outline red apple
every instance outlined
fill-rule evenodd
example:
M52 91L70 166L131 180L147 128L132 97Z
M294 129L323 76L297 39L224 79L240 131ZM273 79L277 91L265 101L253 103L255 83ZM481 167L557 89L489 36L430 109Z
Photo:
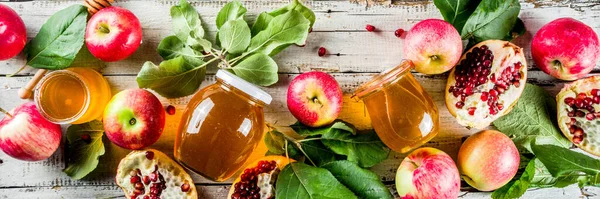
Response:
M428 19L420 22L413 26L406 35L403 46L404 58L410 60L415 64L415 71L426 74L439 74L447 71L453 68L461 58L462 50L462 40L457 30L448 22L438 19Z
M151 145L157 141L162 134L165 124L165 111L161 103L157 97L148 91L141 89L129 89L120 92L114 96L108 104L103 114L104 129L108 138L115 144L121 147L133 150L143 148Z
M454 162L451 157L442 151L434 148L427 147L417 149L408 155L402 162L397 170L395 183L397 191L401 198L412 199L457 198L460 191L460 178L458 170Z
M101 60L109 62L122 60L128 57L135 52L141 43L142 37L142 29L139 20L133 13L126 9L114 6L102 9L92 16L87 25L85 38L88 49L94 56Z
M59 147L61 140L62 134L60 125L51 122L47 120L41 115L33 102L27 102L10 111L0 122L0 149L10 156L17 159L27 161L39 161L49 158Z
M491 191L500 188L510 181L516 175L520 161L519 153L515 145L509 137L499 131L491 130L485 130L472 135L464 142L460 148L458 156L458 165L465 181L473 187L481 191Z
M600 45L598 37L592 28L581 22L571 18L559 18L545 25L537 32L533 38L531 47L532 55L537 67L552 76L564 80L575 80L585 76L595 67L600 57Z
M6 60L11 58L17 55L24 47L27 41L26 28L23 21L15 11L9 7L3 4L0 4L0 60Z
M342 98L343 96L341 88L335 78L325 72L314 71L302 74L293 79L288 88L287 97L287 104L288 108L294 117L299 120L302 124L313 127L320 127L332 123L339 115L342 105Z

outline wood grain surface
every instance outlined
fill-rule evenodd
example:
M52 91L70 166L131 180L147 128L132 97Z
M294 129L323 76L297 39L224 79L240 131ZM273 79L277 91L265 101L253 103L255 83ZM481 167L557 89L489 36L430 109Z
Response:
M264 89L274 97L273 103L266 108L266 121L278 125L287 125L296 121L287 109L285 95L288 83L299 73L314 70L328 71L339 81L345 95L341 118L354 124L359 128L370 128L370 122L361 102L349 98L353 90L376 74L399 63L402 58L402 39L394 37L394 31L399 28L407 30L418 21L429 18L442 18L431 1L410 0L404 1L374 0L348 1L344 0L322 1L313 0L305 3L315 11L317 21L305 47L292 46L275 57L280 69L280 81L275 85ZM124 195L114 182L115 169L119 162L129 151L107 143L107 152L101 159L98 169L82 180L72 180L61 171L65 168L64 148L59 149L50 159L40 162L22 162L11 158L0 152L0 198L122 198ZM137 88L135 78L144 61L161 62L155 49L162 38L172 34L169 9L179 1L175 0L144 1L140 0L118 0L114 5L127 8L137 15L143 27L143 43L135 54L124 61L106 64L103 73L111 85L113 94L128 88ZM524 47L530 68L528 82L542 86L555 95L565 82L554 79L537 69L531 59L529 48L532 35L543 25L559 17L572 17L587 24L600 34L600 1L573 0L569 1L522 1L521 19L526 23L527 33L514 42L518 45ZM429 76L413 73L438 106L442 128L440 134L425 146L440 148L455 158L458 152L462 138L476 132L458 125L445 107L443 92L447 75ZM16 93L35 73L36 69L28 68L10 78L5 75L15 73L25 62L25 57L20 55L13 59L0 62L0 107L10 109L24 102ZM73 4L82 4L83 1L60 0L50 1L0 2L11 7L21 15L27 27L29 39L34 37L47 18L57 11ZM175 105L178 114L168 117L164 134L157 143L151 146L172 156L174 136L182 110L192 96L175 99L160 98L164 105ZM528 191L524 198L600 198L600 188L587 188L580 190L576 185L565 188L540 189ZM210 38L214 38L216 14L227 0L207 0L203 1L190 1L199 13ZM190 172L200 193L200 198L225 198L231 182L215 183ZM388 160L372 168L395 194L393 186L395 172L404 154L391 153ZM289 0L242 0L248 11L247 19L254 19L258 13L280 7ZM475 192L466 188L460 198L489 198L489 193ZM213 83L217 66L209 66L207 78L203 86ZM329 55L322 57L317 56L317 49L321 46L327 48ZM377 27L377 32L367 32L364 28L367 23ZM600 72L599 63L593 73Z

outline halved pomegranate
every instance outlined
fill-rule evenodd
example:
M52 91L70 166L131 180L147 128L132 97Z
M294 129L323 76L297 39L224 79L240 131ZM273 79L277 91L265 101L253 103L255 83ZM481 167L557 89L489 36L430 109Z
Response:
M295 161L283 156L266 156L248 165L243 171L240 176L236 179L231 187L227 199L275 199L275 185L279 172L288 164Z
M449 111L458 121L458 123L464 126L482 129L490 125L493 121L509 112L516 103L525 87L527 76L527 63L521 48L509 42L500 40L488 40L478 44L473 47L463 55L460 62L451 72L449 76L445 91L446 105Z
M196 199L198 196L194 183L190 176L186 173L184 169L162 152L156 150L148 149L144 150L133 151L122 159L118 167L117 174L115 179L117 183L123 190L127 198L136 199L157 199L161 198L166 199L176 198L189 199Z
M566 85L556 96L557 102L558 121L559 127L564 135L574 144L583 150L595 155L600 156L600 76L593 76L583 79L581 79Z

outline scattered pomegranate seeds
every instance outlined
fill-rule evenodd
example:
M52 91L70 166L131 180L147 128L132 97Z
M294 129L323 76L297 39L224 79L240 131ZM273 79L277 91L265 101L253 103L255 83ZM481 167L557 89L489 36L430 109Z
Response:
M396 37L401 38L401 37L404 33L405 32L404 29L400 28L398 29L394 32Z
M366 26L366 30L370 32L376 31L374 30L376 29L375 26L368 24Z
M318 55L322 57L323 56L327 53L327 51L324 47L320 47L318 50Z
M166 108L166 112L170 115L174 115L176 112L176 108L174 106L170 105L169 104Z
M477 107L471 107L467 109L469 115L474 115L476 108Z
M152 160L154 157L154 152L150 151L146 151L145 155L147 159Z
M188 192L190 189L190 185L187 183L185 183L181 185L181 191L184 192Z

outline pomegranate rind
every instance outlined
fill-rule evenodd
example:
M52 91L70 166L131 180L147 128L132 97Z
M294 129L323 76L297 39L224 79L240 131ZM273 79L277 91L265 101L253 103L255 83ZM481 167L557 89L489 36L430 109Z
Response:
M167 189L163 190L160 196L161 198L186 199L197 199L198 195L193 181L183 168L165 154L159 151L151 149L144 150L137 150L130 153L120 161L115 179L119 187L121 187L128 199L134 189L134 185L130 181L130 172L138 168L140 169L142 176L151 174L155 169L155 165L158 165L158 172L162 174L166 182ZM190 186L189 191L185 192L181 191L181 185L187 182ZM150 161L146 156L146 151L150 151L154 153L154 157ZM149 188L146 187L145 194L149 194ZM144 194L142 194L140 198L142 198Z
M261 161L275 161L279 170L281 170L290 163L295 162L295 160L282 156L265 156L249 164L244 168L239 171L242 171L242 173L245 169L257 167L258 163ZM232 184L227 197L226 199L231 199L235 189L234 185L239 182L241 181L241 173L235 180Z
M495 120L509 113L516 104L524 89L527 77L527 63L522 48L508 41L496 40L488 40L479 43L463 54L459 63L465 60L468 52L472 52L475 47L480 47L485 45L492 51L494 58L491 64L491 73L487 77L488 81L484 84L476 87L483 91L493 89L494 83L489 80L492 74L500 73L505 69L514 63L521 62L521 68L518 70L521 75L521 79L519 80L520 86L516 88L514 85L510 85L506 92L498 97L498 102L503 102L504 108L495 115L489 114L489 104L480 100L481 92L476 92L472 95L467 97L461 110L454 105L460 101L460 96L456 97L449 91L450 87L456 85L455 75L456 67L453 68L449 75L445 90L445 98L446 106L453 117L455 117L460 125L470 128L483 129L487 127ZM470 115L467 109L469 107L476 107L474 114Z
M600 76L592 76L587 78L578 80L564 86L556 96L557 104L557 115L559 127L564 136L568 138L572 143L581 149L596 156L600 156L600 123L599 125L600 120L596 118L591 121L588 120L584 117L574 117L579 128L582 128L585 134L581 142L577 144L573 141L574 135L570 133L569 124L571 119L568 115L568 111L572 111L571 107L565 103L565 98L569 97L576 98L578 93L585 93L589 96L591 96L591 89L600 89ZM593 106L596 110L600 110L600 105L594 104Z

